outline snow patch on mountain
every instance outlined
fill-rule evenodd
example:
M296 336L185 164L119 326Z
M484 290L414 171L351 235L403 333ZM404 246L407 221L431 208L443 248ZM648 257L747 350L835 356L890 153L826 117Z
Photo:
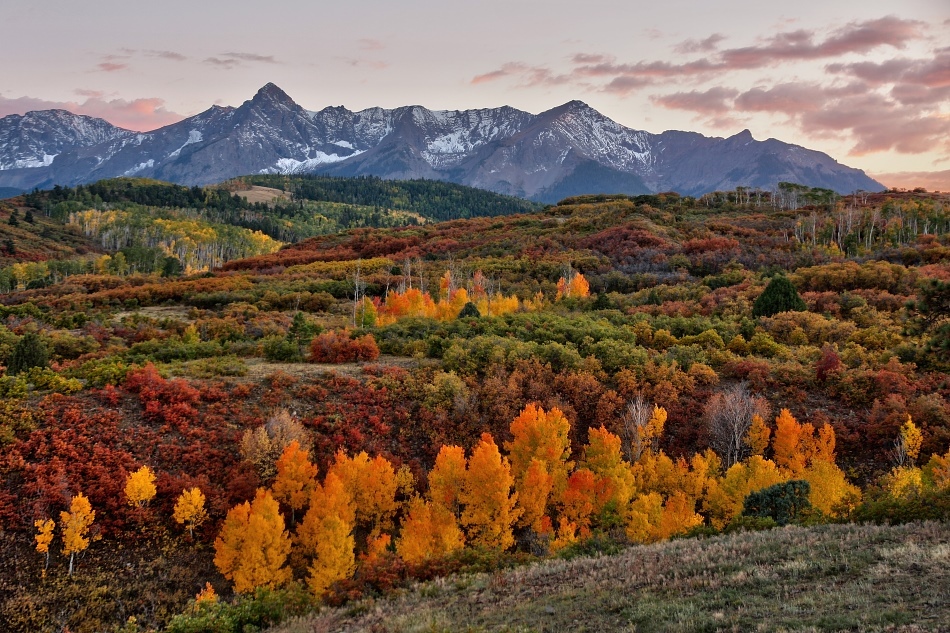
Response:
M358 151L346 156L341 156L337 154L328 154L318 151L314 151L315 157L304 160L300 160L288 158L280 158L273 167L262 169L259 173L266 174L282 174L286 175L307 173L312 171L322 165L339 162L363 152Z
M141 163L123 173L124 176L131 176L144 170L154 167L155 162L153 158Z
M197 130L191 130L189 133L189 137L183 145L168 155L168 158L175 158L179 156L182 149L191 144L199 143L203 140L203 136L201 132Z

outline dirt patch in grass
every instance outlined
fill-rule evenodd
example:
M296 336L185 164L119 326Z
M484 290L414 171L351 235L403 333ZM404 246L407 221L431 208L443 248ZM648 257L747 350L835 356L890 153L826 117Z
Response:
M284 624L276 633L330 632L553 631L911 631L950 630L950 525L931 523L895 527L840 525L784 529L696 540L691 539L631 548L616 556L552 561L492 574L449 577L416 586L402 596L329 610Z
M287 199L287 193L279 189L259 186L252 186L249 190L237 191L236 193L251 203L255 203L259 202L266 203L271 203L278 199Z
M278 371L288 374L297 378L312 378L328 372L334 372L347 375L361 375L365 365L380 365L390 367L399 367L410 369L418 366L418 361L414 358L391 356L381 356L376 360L370 363L341 363L337 364L315 363L291 363L271 362L261 359L246 359L248 373L241 380L252 382L259 382Z
M139 315L159 320L166 318L189 323L194 321L189 315L193 309L186 306L148 306L133 310L118 312L113 316L113 320L117 322L128 316Z

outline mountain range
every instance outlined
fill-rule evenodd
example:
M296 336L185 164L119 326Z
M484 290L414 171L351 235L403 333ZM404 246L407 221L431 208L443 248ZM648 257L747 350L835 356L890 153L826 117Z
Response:
M638 194L671 191L692 195L744 186L769 188L784 180L845 193L857 190L877 191L886 188L860 170L842 165L826 154L774 139L756 141L747 129L729 138L709 137L693 132L671 131L655 134L624 127L582 102L573 101L536 115L510 107L457 111L433 111L420 106L352 111L340 106L307 111L274 84L267 84L239 107L213 107L197 115L144 134L116 127L104 120L57 110L37 111L0 118L0 190L25 190L82 184L119 176L147 177L187 185L208 185L241 175L266 173L287 174L318 173L342 176L372 175L392 179L439 179L550 203L571 195L598 193Z

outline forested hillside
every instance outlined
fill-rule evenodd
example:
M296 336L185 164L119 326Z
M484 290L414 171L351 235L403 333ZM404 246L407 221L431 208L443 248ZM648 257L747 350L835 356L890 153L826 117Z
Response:
M0 261L8 266L0 271L0 291L55 283L67 275L83 273L191 273L216 268L231 260L272 253L284 243L355 227L405 226L459 218L502 215L538 209L540 205L467 187L432 181L384 181L373 178L353 178L257 176L231 181L215 188L184 187L163 182L128 178L101 181L92 185L35 192L0 203L0 218L8 223L0 229Z
M898 192L841 198L829 192L788 186L771 195L743 189L693 198L669 194L573 198L533 213L352 230L313 237L202 271L139 269L114 265L44 276L41 283L8 283L0 297L0 396L0 521L5 554L0 565L0 616L12 631L107 630L237 631L269 624L324 603L336 605L453 572L491 571L543 558L606 551L678 537L836 522L899 522L950 517L950 203L948 195ZM204 221L217 232L223 213L269 213L285 204L347 204L347 185L316 179L287 187L278 178L234 183L228 193L195 190L121 181L31 199L40 214L86 222L100 243L117 235L93 226L131 226L131 234L163 238L137 222L158 196L169 196L166 212L148 211L154 222ZM289 193L254 202L234 198L251 185ZM411 185L386 200L416 199Z

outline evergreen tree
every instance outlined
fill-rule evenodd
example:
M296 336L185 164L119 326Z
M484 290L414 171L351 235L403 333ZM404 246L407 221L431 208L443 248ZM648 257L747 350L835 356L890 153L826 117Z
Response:
M49 361L48 352L46 346L37 334L31 332L24 335L18 342L11 355L8 366L8 374L15 375L34 367L39 367L43 368L47 366Z
M28 223L33 224L35 221L32 211L32 209L27 209L26 213L24 217L25 221Z
M764 316L769 317L781 312L792 311L807 311L807 307L794 286L789 279L781 274L772 279L766 288L755 301L752 312L754 317Z
M469 301L463 307L458 316L458 318L480 318L481 315L477 307L473 302Z
M165 258L162 267L162 277L175 277L181 275L183 271L183 268L178 258L169 256Z
M14 209L11 213L9 217L8 224L15 227L19 225L19 217L18 210Z

